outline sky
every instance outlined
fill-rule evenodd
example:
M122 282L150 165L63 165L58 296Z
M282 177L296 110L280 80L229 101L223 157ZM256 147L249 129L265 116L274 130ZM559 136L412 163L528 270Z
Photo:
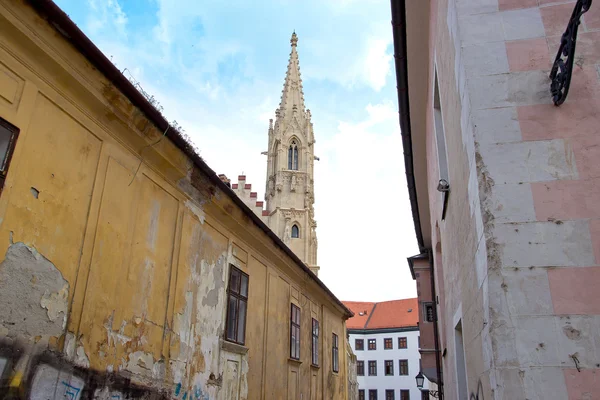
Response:
M315 153L321 160L315 162L315 217L317 221L319 276L340 300L377 301L416 297L416 286L411 277L406 258L418 253L404 170L393 59L390 0L54 0L121 71L159 101L168 120L177 122L198 148L201 156L215 172L226 174L235 184L238 175L244 173L260 199L264 198L266 163L268 124L278 106L290 52L290 38L294 29L298 36L298 49L306 107L311 110L316 140Z

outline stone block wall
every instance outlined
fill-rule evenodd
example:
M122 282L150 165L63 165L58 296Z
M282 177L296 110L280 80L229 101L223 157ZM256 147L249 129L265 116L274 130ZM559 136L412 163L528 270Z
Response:
M600 180L598 121L600 117L600 82L598 76L600 61L600 6L595 3L582 20L570 92L565 103L558 108L551 103L549 70L576 1L522 0L432 0L432 65L437 62L449 161L451 194L446 221L441 221L439 193L431 189L432 228L443 251L436 252L437 284L446 294L440 305L443 347L449 349L443 365L447 399L459 398L453 333L455 322L461 318L466 358L468 392L485 392L485 398L512 399L585 398L599 392L598 381L600 350L596 332L600 326L600 316L594 289L600 285ZM429 150L431 182L437 175L436 146L430 138ZM428 135L435 135L431 123ZM460 234L465 229L474 233Z

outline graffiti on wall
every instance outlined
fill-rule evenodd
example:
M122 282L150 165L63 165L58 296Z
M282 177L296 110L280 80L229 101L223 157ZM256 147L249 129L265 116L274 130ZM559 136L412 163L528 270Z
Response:
M22 347L0 339L0 399L18 400L22 399L41 400L55 399L82 400L160 399L191 400L210 400L209 396L200 387L196 386L189 390L185 390L181 383L176 384L171 390L163 390L134 383L127 377L114 372L102 372L94 371L74 365L62 356L52 352L46 351L32 356Z

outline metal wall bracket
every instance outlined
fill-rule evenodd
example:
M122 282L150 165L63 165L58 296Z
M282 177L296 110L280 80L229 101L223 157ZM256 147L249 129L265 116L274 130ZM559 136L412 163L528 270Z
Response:
M581 16L590 9L593 0L578 0L575 6L567 27L561 38L561 43L550 73L552 100L556 106L560 106L566 99L569 90L573 67L575 57L575 53L577 34Z

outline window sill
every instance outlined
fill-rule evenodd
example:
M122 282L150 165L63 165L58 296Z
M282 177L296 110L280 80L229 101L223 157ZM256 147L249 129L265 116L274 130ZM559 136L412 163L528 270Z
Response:
M300 365L302 364L302 361L298 359L296 359L289 357L287 361L295 364Z
M246 347L242 345L227 341L228 340L220 339L220 343L221 349L234 353L242 355L248 354L247 353L249 349Z
M311 368L314 369L320 369L320 366L319 365L311 364Z

